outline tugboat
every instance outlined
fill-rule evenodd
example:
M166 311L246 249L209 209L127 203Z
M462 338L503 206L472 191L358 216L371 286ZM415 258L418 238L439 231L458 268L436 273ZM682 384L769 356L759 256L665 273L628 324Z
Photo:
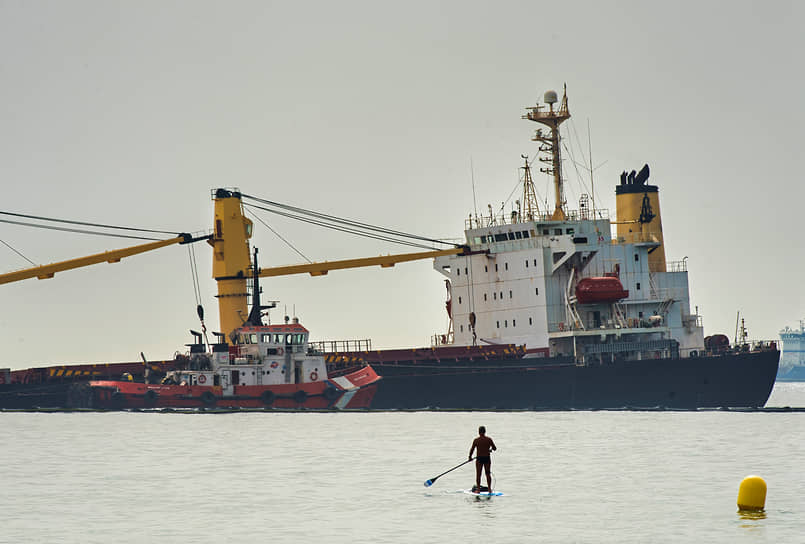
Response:
M260 293L256 247L254 253L252 305L247 321L229 335L231 343L217 342L208 350L200 332L191 331L195 338L188 355L177 358L176 369L168 371L160 383L149 383L149 372L142 383L131 380L94 380L89 382L92 407L112 409L141 408L257 408L300 409L356 409L369 408L379 377L369 365L358 365L337 370L330 376L323 354L309 346L309 331L295 318L280 325L263 325L262 310L273 306L261 306L259 299Z

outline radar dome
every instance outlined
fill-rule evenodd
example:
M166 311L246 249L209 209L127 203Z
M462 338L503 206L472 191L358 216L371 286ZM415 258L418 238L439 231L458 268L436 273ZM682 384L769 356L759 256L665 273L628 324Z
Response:
M544 92L544 102L548 104L553 104L557 102L558 101L558 97L556 91L551 90Z

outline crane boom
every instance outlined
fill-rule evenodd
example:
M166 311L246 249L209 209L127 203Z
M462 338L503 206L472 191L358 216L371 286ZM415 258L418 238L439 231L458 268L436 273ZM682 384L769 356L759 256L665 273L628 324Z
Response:
M194 238L188 234L183 234L178 237L100 253L26 269L0 275L0 284L9 283L31 278L45 279L52 278L55 273L88 266L104 262L114 263L119 262L122 258L146 252L171 245L190 243L209 238L209 236Z
M450 249L391 255L334 261L266 268L260 269L259 277L269 277L307 273L313 276L325 275L331 270L365 267L378 265L384 268L392 267L398 263L433 258L440 256L462 254L468 252L468 248L462 247Z

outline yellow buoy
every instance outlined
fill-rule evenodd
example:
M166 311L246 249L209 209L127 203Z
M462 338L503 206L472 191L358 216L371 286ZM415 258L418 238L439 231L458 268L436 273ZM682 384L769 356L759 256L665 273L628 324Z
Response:
M742 480L739 489L737 503L739 510L744 511L763 511L765 506L765 502L767 490L767 486L764 480L758 476L748 476Z

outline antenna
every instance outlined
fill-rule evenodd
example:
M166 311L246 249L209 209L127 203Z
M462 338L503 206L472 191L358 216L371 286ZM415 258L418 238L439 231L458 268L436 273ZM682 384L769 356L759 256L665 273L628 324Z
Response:
M587 121L588 135L588 153L590 165L590 176L591 190L592 212L592 216L595 220L595 213L596 209L595 202L595 195L593 173L593 163L591 147L591 142L590 121L588 117Z
M476 219L478 215L478 211L476 199L476 191L474 179L474 168L473 164L472 157L470 157L471 169L471 176L473 195L473 202L475 214Z

